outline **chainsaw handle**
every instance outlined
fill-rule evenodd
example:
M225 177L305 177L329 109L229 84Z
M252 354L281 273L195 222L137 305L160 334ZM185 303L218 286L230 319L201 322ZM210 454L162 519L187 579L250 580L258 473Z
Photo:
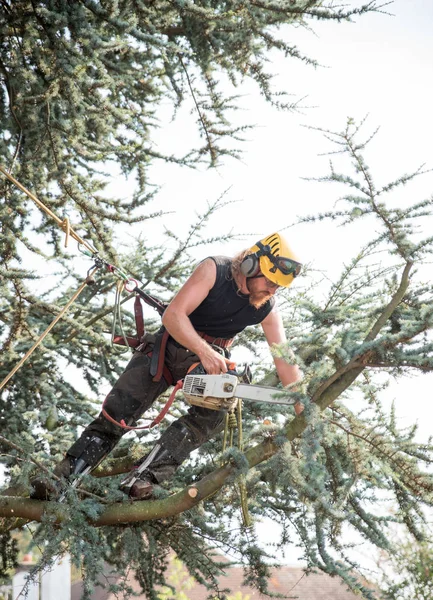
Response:
M205 371L201 363L200 362L196 362L191 365L187 372L188 374L197 372L198 373L205 373ZM227 358L226 360L228 373L229 373L233 374L237 376L239 375L236 370L236 363L228 360Z
M237 370L237 366L236 363L230 362L228 365L228 373L234 375L238 378L240 382L250 384L253 378L251 370L248 364L245 364L242 371Z

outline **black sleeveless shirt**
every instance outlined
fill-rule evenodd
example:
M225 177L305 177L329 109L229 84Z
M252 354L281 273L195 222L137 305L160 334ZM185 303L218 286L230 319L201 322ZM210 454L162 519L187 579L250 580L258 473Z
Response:
M238 291L237 286L231 274L231 259L223 256L211 257L216 265L216 280L208 295L203 301L189 316L195 329L214 337L231 338L248 326L261 323L271 311L275 303L275 298L269 299L263 306L258 309L249 304L249 296Z

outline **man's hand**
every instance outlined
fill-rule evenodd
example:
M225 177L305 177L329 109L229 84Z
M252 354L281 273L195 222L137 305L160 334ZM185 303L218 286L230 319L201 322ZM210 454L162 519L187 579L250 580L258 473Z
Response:
M223 356L218 352L214 350L211 346L207 345L199 355L200 360L203 367L208 374L217 374L226 373L228 369L228 365L231 361Z

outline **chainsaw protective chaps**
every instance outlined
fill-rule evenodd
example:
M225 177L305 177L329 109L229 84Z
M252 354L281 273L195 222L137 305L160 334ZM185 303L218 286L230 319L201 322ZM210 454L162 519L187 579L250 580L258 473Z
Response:
M74 458L71 462L71 474L79 474L85 470L88 466L96 467L103 458L112 450L113 444L108 440L93 434L85 432L72 446L67 453L67 457Z
M171 477L177 469L189 456L192 452L222 429L225 415L225 411L217 411L194 406L189 409L187 414L176 421L167 429L156 443L161 445L161 449L147 469L159 483Z

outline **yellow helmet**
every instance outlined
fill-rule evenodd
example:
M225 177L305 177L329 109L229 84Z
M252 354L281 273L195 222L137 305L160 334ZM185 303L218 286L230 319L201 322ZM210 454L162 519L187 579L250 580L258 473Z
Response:
M300 273L302 266L282 236L277 233L273 233L256 243L250 250L241 265L241 272L247 277L256 277L260 272L268 279L277 285L286 287L290 286L294 278Z

